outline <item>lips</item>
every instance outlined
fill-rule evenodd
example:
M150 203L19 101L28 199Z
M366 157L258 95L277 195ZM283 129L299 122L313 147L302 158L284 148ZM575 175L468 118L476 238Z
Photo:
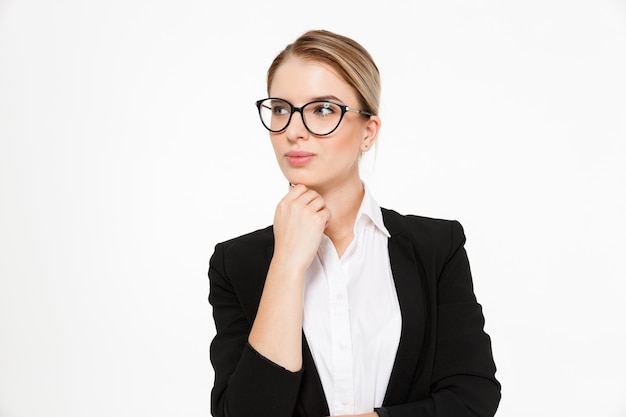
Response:
M303 166L307 164L315 157L314 153L303 151L290 151L285 154L285 159L286 157L288 163L293 166Z

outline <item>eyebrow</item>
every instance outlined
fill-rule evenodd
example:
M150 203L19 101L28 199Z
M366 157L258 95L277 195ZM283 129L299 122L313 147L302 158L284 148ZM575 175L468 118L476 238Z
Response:
M343 103L343 101L337 97L333 95L326 95L322 96L314 97L310 100L313 101L321 101L332 100L337 101L341 103Z

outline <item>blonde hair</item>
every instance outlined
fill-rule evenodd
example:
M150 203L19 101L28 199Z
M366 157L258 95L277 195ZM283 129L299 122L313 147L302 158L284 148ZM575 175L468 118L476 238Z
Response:
M267 88L269 92L276 70L286 59L292 56L325 64L332 68L340 76L354 89L360 102L361 110L367 111L373 115L377 115L379 110L380 93L381 87L379 71L368 51L357 42L347 37L324 30L313 30L305 33L298 38L277 55L268 69L267 78Z

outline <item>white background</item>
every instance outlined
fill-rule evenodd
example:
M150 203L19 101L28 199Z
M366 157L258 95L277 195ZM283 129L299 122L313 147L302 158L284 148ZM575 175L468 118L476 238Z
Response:
M325 28L353 37L369 49L380 67L383 81L382 130L376 152L364 160L363 175L380 204L402 212L460 220L465 227L477 294L485 312L504 393L498 416L626 416L626 255L626 2L615 0L499 0L287 2L171 0L3 0L0 7L0 417L207 416L213 376L207 349L214 332L208 301L207 263L216 242L271 224L274 207L286 188L253 103L265 95L265 72L275 54L307 29Z

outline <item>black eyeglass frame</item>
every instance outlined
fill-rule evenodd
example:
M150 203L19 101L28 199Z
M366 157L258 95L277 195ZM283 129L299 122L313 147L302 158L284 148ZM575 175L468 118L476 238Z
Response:
M269 97L256 101L256 105L258 110L259 116L264 127L271 132L276 133L284 131L289 125L293 116L294 112L299 112L302 118L303 124L310 133L316 136L327 136L333 133L339 126L346 112L350 111L362 115L367 116L368 118L373 116L373 114L363 110L353 109L346 105L334 102L330 100L315 100L307 103L299 107L295 106L288 101L284 99L276 97ZM329 132L322 134L317 133L312 131L306 123L303 111L305 107L317 103L330 103L337 106L341 109L341 114L336 126ZM290 114L286 124L281 130L273 130L266 125L261 114L261 104L268 100L279 100L286 103L290 106Z

